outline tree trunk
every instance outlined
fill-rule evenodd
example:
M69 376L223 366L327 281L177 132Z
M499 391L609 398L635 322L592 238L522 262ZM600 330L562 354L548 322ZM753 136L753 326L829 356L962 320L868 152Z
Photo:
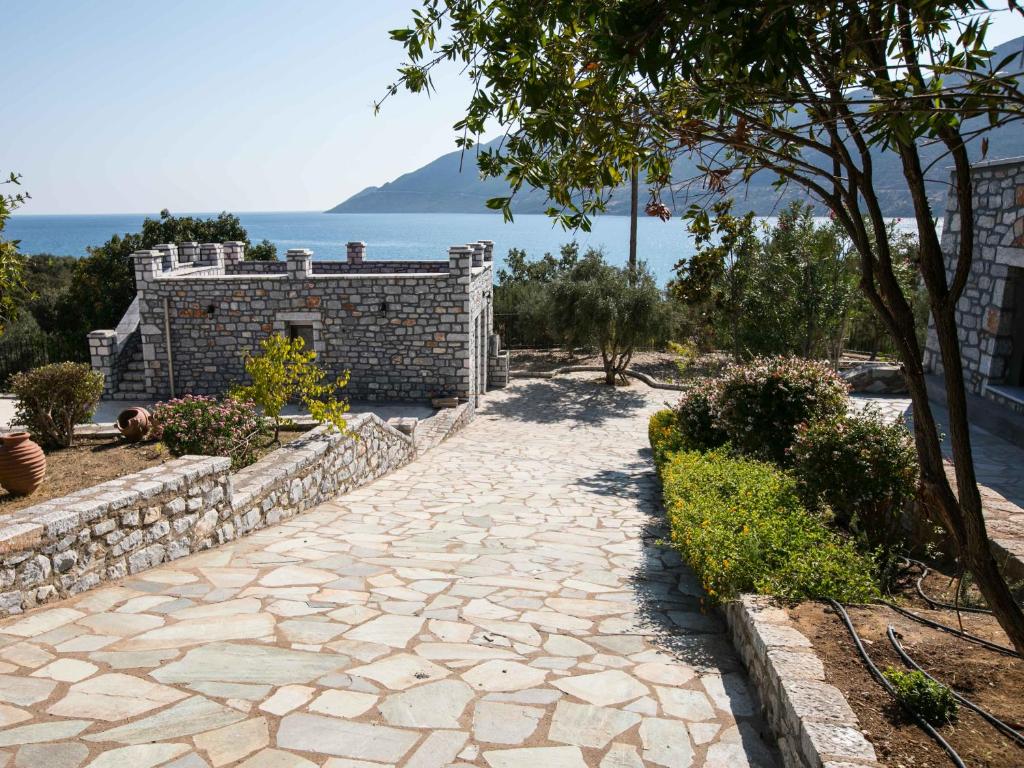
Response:
M639 165L637 161L634 161L632 166L631 179L631 203L629 249L628 264L631 275L635 275L637 267L637 235L638 217Z

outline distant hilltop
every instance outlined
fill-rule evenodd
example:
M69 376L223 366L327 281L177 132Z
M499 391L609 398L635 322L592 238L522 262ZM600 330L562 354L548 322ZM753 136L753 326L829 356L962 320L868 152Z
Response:
M485 205L487 199L509 195L508 184L501 178L479 179L474 150L464 153L457 151L446 154L423 166L379 187L369 186L326 212L329 213L483 213L488 211ZM912 202L907 198L899 159L893 152L874 153L874 175L885 215L897 217L913 216ZM803 191L792 186L781 192L772 185L775 175L765 172L754 175L746 188L735 190L737 211L753 210L757 215L773 215L792 199L807 198ZM1005 126L989 133L989 149L986 159L994 159L1024 156L1024 130L1019 122ZM931 172L929 195L936 214L940 214L944 208L947 176L944 169L953 163L940 161ZM543 213L548 206L544 193L536 189L520 191L513 203L513 212L525 214ZM696 177L698 173L693 160L681 157L674 165L672 177L678 181ZM625 215L629 214L629 194L622 193L611 196L607 213ZM996 47L996 59L1021 51L1024 46L1024 36ZM664 200L679 214L690 205L685 195L677 192L674 200ZM937 146L922 147L923 158L927 166L942 152ZM981 159L980 140L968 144L972 161Z

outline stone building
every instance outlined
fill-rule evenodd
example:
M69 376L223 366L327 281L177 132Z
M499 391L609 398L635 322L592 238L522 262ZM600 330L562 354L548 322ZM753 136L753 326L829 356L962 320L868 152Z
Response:
M947 271L951 280L961 233L964 226L974 226L975 255L968 281L957 307L957 317L967 391L975 402L969 404L972 418L980 415L987 423L982 425L1001 433L1007 417L1024 416L1024 157L977 163L972 169L974 222L962 222L955 197L951 192L947 204L941 244L947 259ZM941 374L942 366L934 327L929 327L924 358L926 372ZM1010 418L1010 422L1020 424L1018 419ZM942 386L937 379L933 386Z
M245 383L244 356L272 333L301 338L317 353L317 362L333 376L352 373L345 395L355 400L421 400L432 397L476 398L491 386L504 386L508 376L508 359L492 330L493 242L485 241L450 247L447 259L434 261L367 261L365 242L348 243L346 261L313 261L311 250L289 250L284 262L245 262L242 242L168 244L134 253L137 297L116 330L96 330L88 335L94 367L106 374L106 398L152 400L187 394L223 394L233 383Z

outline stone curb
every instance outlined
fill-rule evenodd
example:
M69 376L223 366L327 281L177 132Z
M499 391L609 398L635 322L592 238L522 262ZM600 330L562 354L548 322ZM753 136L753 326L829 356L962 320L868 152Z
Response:
M794 625L781 603L772 597L746 595L724 606L723 612L733 642L747 670L769 728L777 740L784 764L789 768L851 768L880 765L872 746L863 735L857 717L841 691L825 681L824 668L811 643Z
M523 379L533 378L550 379L560 375L583 372L593 372L604 373L604 368L597 366L570 366L541 372L519 371L510 371L510 378ZM681 391L685 390L685 385L669 382L664 382L632 369L626 369L625 375L635 378L653 388L666 390Z

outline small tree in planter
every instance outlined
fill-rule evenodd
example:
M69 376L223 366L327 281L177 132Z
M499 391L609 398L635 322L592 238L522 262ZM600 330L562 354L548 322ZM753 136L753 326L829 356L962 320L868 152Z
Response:
M88 364L65 362L41 366L15 375L11 380L11 388L17 399L15 419L24 425L33 437L46 448L64 448L73 445L75 425L87 421L91 418L102 393L104 381L103 374L92 370Z
M328 423L342 432L346 426L344 415L350 408L346 400L337 400L336 393L346 386L349 380L348 372L333 382L329 381L326 372L315 363L316 353L306 349L303 338L289 339L280 334L274 334L260 342L260 353L246 355L245 368L251 379L251 384L234 388L232 394L234 398L253 401L274 423L274 442L279 441L280 429L285 420L280 415L286 403L296 400L305 405L313 419L320 423Z
M635 270L617 268L605 263L599 252L588 255L553 287L553 312L556 325L563 329L568 346L586 345L597 347L601 354L607 385L614 385L617 379L623 379L636 346L655 336L662 317L663 299L652 275L644 264Z

